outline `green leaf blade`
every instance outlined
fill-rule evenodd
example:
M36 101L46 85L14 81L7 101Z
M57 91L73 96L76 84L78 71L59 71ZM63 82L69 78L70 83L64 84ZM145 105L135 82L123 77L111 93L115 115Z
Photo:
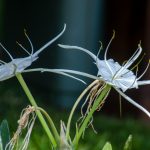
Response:
M102 150L112 150L112 147L110 143L108 142L107 141Z
M0 126L0 150L4 150L6 145L10 140L10 136L8 124L7 120L3 120Z

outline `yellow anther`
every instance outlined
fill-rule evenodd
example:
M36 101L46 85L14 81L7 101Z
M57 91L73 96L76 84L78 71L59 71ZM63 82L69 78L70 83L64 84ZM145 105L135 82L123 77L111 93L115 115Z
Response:
M115 37L115 30L113 28L113 32L112 39L116 38Z
M141 62L146 54L144 53L141 58L134 67L131 68L131 70L135 69L137 66L138 68L138 66ZM150 60L149 61L150 63Z

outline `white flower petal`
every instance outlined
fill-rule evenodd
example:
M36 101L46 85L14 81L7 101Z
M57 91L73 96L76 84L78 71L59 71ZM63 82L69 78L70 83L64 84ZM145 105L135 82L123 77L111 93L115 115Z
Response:
M150 117L150 112L140 105L133 100L121 91L119 89L115 88L114 88L117 92L129 102L142 111L149 117Z
M0 60L1 65L0 66L0 81L2 81L10 78L14 76L15 76L16 73L20 73L24 71L27 67L29 67L32 63L33 62L38 59L38 55L46 48L58 39L64 32L66 28L66 24L65 23L63 30L54 38L46 44L39 49L39 50L34 53L33 52L33 48L31 40L29 38L25 32L25 34L27 38L30 43L32 52L30 53L32 54L27 57L22 58L18 58L14 59L4 46L0 43L0 46L4 49L11 59L11 62L7 63L4 62ZM28 53L28 51L20 44L19 44L23 49L24 50Z
M98 61L99 60L96 55L94 55L93 53L86 49L85 48L79 47L78 46L64 45L63 44L58 44L58 46L65 49L76 49L76 50L79 50L84 52L87 53L88 55L91 56L95 61L97 60ZM98 59L98 60L97 60Z
M142 80L144 81L140 81L136 82L138 83L138 86L145 85L150 85L150 80Z

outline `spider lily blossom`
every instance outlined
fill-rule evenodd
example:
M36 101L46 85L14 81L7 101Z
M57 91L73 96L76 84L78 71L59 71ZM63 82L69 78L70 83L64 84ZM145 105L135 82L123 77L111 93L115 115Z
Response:
M10 78L14 76L18 73L21 73L35 61L38 59L38 55L50 45L58 39L64 32L66 28L66 24L65 24L63 29L57 36L47 43L34 53L34 51L33 46L31 41L25 31L25 36L26 36L30 44L31 48L31 53L28 52L22 45L18 43L18 44L25 52L29 54L29 56L22 58L15 58L15 60L12 56L2 44L0 42L0 45L5 51L9 56L11 60L9 63L3 62L5 61L0 60L0 81L2 81Z
M89 51L83 48L76 46L63 45L59 44L60 47L68 49L77 49L83 51L88 54L94 59L98 69L98 73L97 76L98 76L107 83L111 85L117 87L115 88L120 88L124 93L127 89L134 88L138 88L137 78L132 71L128 69L131 65L138 57L142 51L142 49L140 45L139 44L139 48L135 51L137 52L127 61L127 63L122 66L117 62L116 62L112 59L108 59L108 61L106 57L108 48L107 46L107 48L104 56L104 60L101 60L95 55Z
M124 93L126 90L134 88L138 88L139 86L144 85L150 84L150 80L143 81L139 81L145 73L147 70L149 66L149 63L145 70L143 74L139 77L138 78L136 73L135 75L133 71L128 68L132 66L132 65L139 57L142 51L141 45L139 44L137 49L130 59L124 64L122 66L117 62L116 62L112 59L107 59L107 55L108 49L114 37L114 35L113 35L106 49L104 56L104 60L99 59L98 56L99 55L94 55L93 53L88 50L81 47L75 46L65 45L59 44L59 47L67 49L74 49L82 51L88 54L94 60L96 65L98 69L98 73L97 76L95 76L82 72L72 70L60 69L54 69L57 71L61 71L61 72L79 75L95 79L101 80L112 86L116 91L128 101L141 110L145 113L150 117L150 113L144 108L129 97Z

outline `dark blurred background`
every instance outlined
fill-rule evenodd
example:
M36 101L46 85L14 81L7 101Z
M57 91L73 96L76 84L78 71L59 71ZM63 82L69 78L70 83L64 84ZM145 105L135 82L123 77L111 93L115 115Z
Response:
M29 48L29 44L24 35L24 30L25 28L33 43L35 51L58 34L63 28L64 23L67 23L67 28L62 37L40 54L40 58L30 68L40 67L53 68L62 68L78 70L97 75L97 69L90 58L85 54L79 51L74 50L70 51L57 47L57 43L67 44L80 46L88 49L97 54L100 45L99 40L103 43L104 51L112 35L113 28L116 32L116 36L108 52L109 58L113 58L121 64L131 56L135 51L140 40L141 40L143 51L146 55L140 65L138 74L140 75L147 65L150 55L150 1L134 0L126 0L122 1L116 0L112 1L104 0L62 0L51 0L37 1L33 0L29 1L5 0L0 0L0 40L7 48L14 58L17 57L22 57L26 55L21 48L15 43L18 41L26 47ZM47 109L52 106L59 110L69 110L75 100L86 86L79 82L69 78L55 74L45 73L29 73L27 74L23 74L34 96L39 100L38 103ZM24 95L20 86L15 78L8 80L0 83L1 96L0 101L0 113L3 114L7 112L4 106L10 107L15 106L21 110L28 102L25 97L23 101L19 96ZM150 111L150 92L149 94L150 86L145 86L138 89L127 91L127 95L131 96L136 101L141 104ZM119 117L119 96L113 89L101 112L110 116ZM148 120L148 118L139 110L123 99L122 100L122 117L129 116ZM11 61L2 49L0 49L0 59L6 61ZM150 79L149 71L148 70L143 79ZM86 78L81 78L89 83L93 81Z
M30 46L24 34L24 29L26 29L29 36L33 43L35 51L37 50L47 42L52 39L63 29L64 23L67 23L67 28L64 34L54 43L43 52L41 53L39 58L30 68L40 67L53 68L63 68L77 70L96 75L97 73L97 69L90 57L84 53L74 50L66 50L58 47L57 44L60 43L80 46L85 48L96 54L98 51L100 46L99 41L102 41L103 45L102 55L112 35L113 30L116 30L116 35L109 49L108 58L112 58L121 64L126 60L129 59L137 48L139 41L140 41L143 48L143 54L146 53L146 54L143 60L140 64L138 74L140 76L146 67L150 57L150 1L134 0L115 0L111 1L105 0L40 0L37 1L33 0L28 1L22 0L0 0L0 40L9 51L14 58L23 57L27 54L16 44L16 40L30 50ZM96 136L100 136L99 144L103 145L108 140L116 143L116 147L120 146L119 141L123 143L129 134L131 133L135 139L136 150L147 149L150 147L149 142L149 135L150 131L149 126L149 118L142 112L122 98L122 115L120 119L119 94L112 90L101 111L96 113L96 120L94 124L100 133ZM59 128L59 120L62 119L66 121L71 107L79 95L86 87L85 85L77 81L57 74L47 73L28 73L23 75L33 95L37 101L38 105L47 110L56 121ZM17 121L23 108L30 104L29 103L25 95L16 78L13 78L0 83L0 121L7 118L12 129L11 132L16 130L17 125ZM148 85L137 89L130 90L125 93L137 102L150 111L150 86ZM38 132L35 132L32 136L34 146L43 145L41 139L45 142L47 138L44 138L43 130ZM10 59L6 53L0 47L0 59L9 63ZM93 142L92 146L95 145L94 135L93 130L85 139L89 138L86 143ZM142 79L150 79L149 69ZM82 77L88 84L92 82L92 80ZM37 125L39 130L42 127ZM149 127L145 128L145 123ZM79 110L77 114L81 115ZM105 115L104 119L101 115ZM140 124L144 122L144 126ZM41 142L39 144L39 138Z

